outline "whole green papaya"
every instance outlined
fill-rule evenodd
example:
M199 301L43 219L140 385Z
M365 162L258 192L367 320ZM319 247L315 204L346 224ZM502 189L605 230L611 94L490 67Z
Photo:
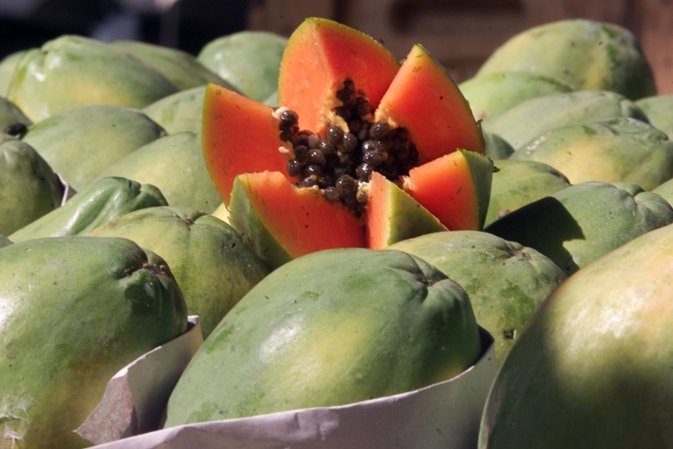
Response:
M277 411L316 406L334 406L407 391L453 377L472 365L480 355L480 336L468 296L460 286L421 259L399 251L350 248L322 251L295 259L272 272L249 292L224 318L199 349L173 391L168 403L166 427L186 423L255 415Z
M182 334L187 328L186 306L178 286L164 261L126 239L82 237L56 237L16 243L0 249L0 396L0 422L4 431L0 434L0 447L22 449L82 448L91 445L73 432L96 406L111 376L138 356Z

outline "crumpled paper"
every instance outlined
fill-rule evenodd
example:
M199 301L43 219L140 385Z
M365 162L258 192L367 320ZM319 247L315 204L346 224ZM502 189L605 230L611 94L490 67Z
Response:
M481 413L496 371L492 336L482 331L483 355L475 365L452 379L409 392L336 407L322 407L289 411L238 419L233 419L186 425L155 431L95 446L95 449L282 449L417 449L473 449L476 445ZM122 395L119 404L119 410L100 423L104 425L129 415L127 397Z
M118 440L122 438L147 432L159 428L169 395L190 360L203 341L203 336L197 316L189 316L189 330L179 337L141 356L117 372L107 384L103 397L97 406L75 432L87 440L95 444Z

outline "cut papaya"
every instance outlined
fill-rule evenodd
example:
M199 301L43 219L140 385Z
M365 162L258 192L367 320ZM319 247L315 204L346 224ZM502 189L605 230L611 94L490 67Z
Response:
M407 56L376 110L375 121L387 121L394 127L402 127L408 130L411 139L416 145L421 163L430 161L458 148L464 148L484 154L484 137L478 125L473 118L469 105L456 85L447 75L443 67L420 45L415 45Z
M239 206L230 208L232 222L242 232L257 246L259 257L269 257L264 252L274 252L270 259L280 263L305 252L327 248L326 231L312 233L303 231L304 227L329 229L329 233L354 232L336 238L334 245L355 246L366 244L382 247L401 236L440 230L437 219L445 226L474 229L480 227L486 210L491 178L490 161L483 155L483 136L464 98L444 69L420 46L415 46L401 66L381 44L360 32L326 19L309 18L290 37L283 58L279 82L279 106L275 110L222 88L210 86L205 93L203 128L203 145L209 172L227 205L234 180L238 175L267 171L278 172L278 181L253 188L262 183L250 177L238 177ZM433 195L443 206L436 211L418 204L398 187L413 168L453 152L466 147L478 159L446 172L452 185L442 190L412 179L410 194ZM299 220L287 218L289 213L302 213L301 201L310 203L311 218ZM331 222L345 213L350 214L348 231L335 228ZM452 193L456 188L472 194L457 197ZM437 213L451 216L450 226L439 217ZM360 228L360 237L354 238L356 221Z
M204 99L202 126L202 139L205 162L211 177L224 202L228 203L234 178L241 173L268 170L278 170L284 173L288 158L279 152L279 148L284 143L280 140L278 131L280 121L271 107L255 101L233 91L210 83L206 88Z
M394 243L411 238L434 232L446 231L447 229L437 218L402 189L375 171L372 175L368 190L369 196L366 217L367 244L369 248L378 249L385 248Z
M492 162L486 157L470 151L459 150L412 169L404 181L404 189L417 201L425 207L433 214L450 230L480 230L483 225L490 195L490 184L492 177Z
M359 220L341 204L326 201L316 189L297 188L280 172L259 172L239 175L235 180L229 210L233 227L239 230L257 254L261 255L269 266L276 267L296 257L323 249L350 247L365 247L364 234Z

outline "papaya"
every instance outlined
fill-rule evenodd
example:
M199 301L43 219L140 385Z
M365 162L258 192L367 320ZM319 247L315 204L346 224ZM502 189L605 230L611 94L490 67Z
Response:
M132 211L103 223L89 231L87 235L99 237L120 237L132 240L140 246L161 256L168 264L183 294L189 315L198 315L204 338L208 336L222 318L240 299L249 290L268 273L267 268L250 250L231 226L204 212L185 207L154 206Z
M667 201L673 206L673 178L672 178L662 183L650 191L659 195Z
M618 117L613 119L568 126L546 132L520 148L509 158L513 160L531 160L546 163L562 172L573 185L589 181L624 182L640 185L644 190L650 190L667 180L673 178L673 143L664 132L644 122L631 118Z
M18 62L11 82L8 89L7 98L16 104L34 123L53 115L77 107L99 104L105 104L141 108L167 95L177 92L179 88L161 73L141 60L126 52L102 41L78 35L63 35L46 42L40 47L28 50Z
M52 168L39 154L32 146L13 137L0 134L0 234L8 235L59 207L65 198L66 190L58 175L54 172Z
M32 123L14 103L0 95L0 132L5 134L14 135L20 137L27 127Z
M0 235L0 248L12 244L13 242L3 235Z
M263 102L276 93L278 82L280 65L283 52L287 44L287 37L272 32L255 30L245 30L218 37L205 43L196 56L197 60L224 79L239 92L254 100Z
M483 135L459 89L440 64L421 45L414 45L401 64L377 41L359 31L327 19L307 18L290 36L281 61L278 90L279 107L275 109L225 88L209 85L205 91L203 114L203 150L209 174L231 215L231 222L257 250L267 248L272 254L259 254L274 264L306 253L300 247L310 251L333 248L335 241L348 242L352 246L367 246L367 241L389 242L404 226L389 219L397 215L401 221L406 214L373 217L375 211L386 214L392 210L389 206L367 208L373 202L384 203L400 196L389 196L390 189L371 188L372 173L376 172L405 190L420 207L409 207L404 210L430 211L445 228L456 226L481 227L490 189L491 166L485 156ZM443 198L439 188L425 178L435 179L439 173L453 178ZM342 237L324 225L330 218L318 218L324 213L332 213L341 227ZM454 152L450 164L436 163L433 169L419 170ZM272 190L265 177L285 192L286 198ZM291 205L292 211L269 211L280 207L273 202ZM424 203L424 199L441 200L432 204ZM304 229L322 229L306 235ZM461 190L465 193L458 198L453 193ZM305 195L295 189L312 191ZM386 228L373 228L373 222Z
M673 226L668 225L642 235L588 264L560 285L540 307L511 350L497 374L488 397L482 417L478 447L482 449L532 448L623 449L669 447L671 442L670 414L673 407L673 380L670 375L673 352L671 330L673 326L670 286L673 281Z
M106 222L131 211L148 207L167 205L166 199L158 188L152 185L139 183L122 177L104 177L95 181L65 201L62 206L54 209L10 234L10 239L17 242L37 238L80 235Z
M619 93L632 100L652 95L656 92L654 77L649 63L636 36L626 28L608 22L578 18L554 21L529 28L512 37L496 48L477 71L476 77L484 76L491 73L512 72L528 72L548 77L568 86L574 90L604 90Z
M531 160L517 159L509 159L497 160L492 178L492 186L484 225L488 226L498 219L517 209L567 187L571 184L567 177L557 169L545 163Z
M571 185L522 207L491 223L485 230L500 237L535 249L547 256L568 274L575 272L595 259L615 249L638 236L673 222L673 209L669 203L657 194L643 190L640 186L626 183L608 183L595 181Z
M180 91L160 99L144 107L142 111L151 119L164 129L168 134L172 134L180 132L192 132L196 134L201 133L203 103L205 91L205 86L200 86Z
M28 50L18 50L4 56L0 61L0 97L6 97L9 89L9 85L14 75L14 72L19 61Z
M486 131L483 131L484 139L484 153L493 161L507 159L514 152L514 148L504 139L498 135L494 133Z
M558 93L571 91L570 87L555 80L536 73L520 71L510 71L506 72L495 72L473 77L462 82L458 86L468 102L476 120L483 120L492 116L528 99Z
M221 202L220 195L211 182L203 159L200 136L188 131L186 131L160 137L142 146L121 158L103 170L98 176L104 177L111 176L124 177L143 184L150 184L157 187L165 197L169 205L194 208L207 212L213 211Z
M391 244L388 249L400 250L421 258L461 285L468 293L477 322L493 336L496 361L500 365L539 306L553 290L568 277L553 261L538 251L482 231L450 231L430 233Z
M647 120L642 110L632 101L615 92L585 90L554 94L533 98L522 102L498 114L494 115L483 121L482 125L485 131L496 134L504 139L516 150L546 132L563 127L619 117L631 117L645 121ZM535 120L530 119L535 116Z
M668 135L670 139L673 139L673 120L672 116L673 106L673 94L666 95L660 94L642 98L636 101L636 105L642 110L650 124L664 132Z
M147 64L163 75L181 90L189 89L211 83L233 87L223 79L196 59L192 54L175 48L134 40L117 40L108 44L131 54Z
M35 148L46 161L76 190L81 189L98 177L103 170L113 163L142 146L166 134L164 129L138 109L112 105L94 105L79 107L57 114L33 124L24 135L23 140Z
M3 403L0 413L3 431L0 435L0 447L32 449L51 448L70 449L88 447L89 443L74 432L100 400L108 381L117 371L140 355L182 334L187 328L186 307L180 290L166 263L157 256L143 250L130 240L86 237L55 237L15 243L0 249L0 341L0 399Z
M480 336L468 296L461 287L423 260L399 251L356 248L342 248L320 251L295 259L272 272L239 301L204 342L188 365L169 398L165 428L186 423L248 416L308 407L341 405L416 389L457 375L473 364L480 355Z

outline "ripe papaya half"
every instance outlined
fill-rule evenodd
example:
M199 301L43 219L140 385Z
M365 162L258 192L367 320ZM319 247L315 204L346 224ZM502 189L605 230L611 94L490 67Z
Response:
M460 90L442 67L421 45L415 45L401 63L375 39L340 23L320 18L307 18L290 37L281 62L278 91L279 107L273 108L221 86L208 85L204 97L202 132L204 156L209 174L230 211L232 222L254 247L269 252L261 255L272 267L311 251L342 246L382 247L400 239L444 229L479 229L482 225L490 191L491 163L485 155L483 134ZM451 169L438 171L451 179L438 186L423 179L427 176L437 177L438 170L415 170L457 151L468 162L454 163ZM413 179L414 188L404 188L406 178ZM455 201L455 191L465 192L460 201ZM425 204L425 198L433 198L433 205Z

